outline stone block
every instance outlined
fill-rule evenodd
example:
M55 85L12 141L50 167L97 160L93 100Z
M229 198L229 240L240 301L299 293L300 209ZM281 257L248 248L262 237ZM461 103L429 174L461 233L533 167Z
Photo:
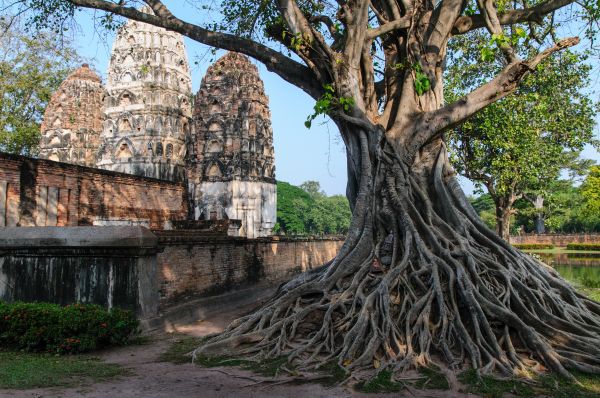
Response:
M37 191L36 206L36 215L35 222L36 226L45 226L46 224L47 213L48 195L48 187L44 186L39 186Z
M7 208L6 210L7 200L7 191L8 183L5 181L0 181L0 227L5 226L6 222L6 214Z
M45 226L56 226L58 218L58 202L59 188L55 187L48 187L48 198L46 210L47 212Z

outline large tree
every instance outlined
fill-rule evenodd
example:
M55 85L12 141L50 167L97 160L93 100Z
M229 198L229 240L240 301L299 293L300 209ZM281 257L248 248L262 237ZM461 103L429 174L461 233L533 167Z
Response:
M24 28L22 19L8 15L0 17L0 150L11 153L30 155L36 155L40 137L40 126L44 111L52 95L79 60L76 52L67 40L45 31L33 35Z
M559 177L563 169L574 168L579 152L587 144L594 142L594 119L596 107L584 91L588 88L590 67L585 61L584 56L567 50L550 57L537 66L538 73L528 75L514 93L488 106L462 125L456 127L449 137L453 163L459 172L477 183L483 185L494 200L496 215L496 232L505 240L509 240L511 215L515 213L514 204L519 198L526 197L538 211L538 233L543 233L543 217L544 193ZM493 66L494 62L482 63L469 62L480 55L481 38L471 34L471 40L460 40L452 46L455 56L447 72L451 93L446 98L460 98L473 83L493 74L500 69L502 65Z
M570 378L570 369L600 373L600 304L582 296L558 274L510 246L482 223L461 191L448 160L443 134L480 110L513 92L522 80L550 55L578 43L577 37L559 40L530 58L523 59L513 50L506 25L522 24L526 30L573 1L509 2L501 14L492 0L479 0L475 6L463 0L320 0L226 0L221 3L224 21L202 27L175 16L161 0L144 0L154 13L130 7L129 1L83 0L22 0L40 12L50 13L39 19L50 23L79 7L95 8L176 31L204 44L249 55L317 100L316 113L326 113L340 130L348 154L348 197L354 214L344 246L332 263L301 275L281 287L276 294L258 310L233 322L225 331L198 350L197 354L260 354L273 357L284 355L306 367L333 360L350 371L379 366L395 371L436 362L454 367L465 364L485 372L495 369L509 374L531 365L533 359ZM479 28L493 34L505 65L495 76L453 103L444 103L443 76L448 40Z

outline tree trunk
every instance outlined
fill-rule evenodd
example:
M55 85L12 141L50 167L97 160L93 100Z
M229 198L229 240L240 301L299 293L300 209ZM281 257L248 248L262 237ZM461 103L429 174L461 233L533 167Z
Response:
M510 238L510 220L512 207L504 204L496 204L496 231L499 236L507 242L509 242Z
M536 215L535 226L537 234L543 234L546 232L545 227L545 219L543 209L544 201L544 197L541 195L536 195L535 199L533 202L534 207L536 210Z
M349 234L337 257L329 264L303 274L281 286L273 298L256 311L235 321L223 332L195 351L194 355L259 355L264 358L284 356L305 368L333 361L351 371L373 368L376 359L383 368L397 371L438 362L453 368L468 362L473 368L488 372L494 369L510 374L533 364L528 355L565 376L570 376L566 368L592 372L600 372L600 305L580 295L552 269L515 249L484 225L466 199L448 162L444 144L439 140L426 146L416 154L399 154L380 132L353 131L343 133L348 148L350 169L357 173L349 179L355 183L349 191L353 193L353 218Z

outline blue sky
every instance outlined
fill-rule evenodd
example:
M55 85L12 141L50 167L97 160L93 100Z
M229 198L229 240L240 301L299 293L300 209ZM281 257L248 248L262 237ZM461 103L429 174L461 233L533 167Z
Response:
M305 118L312 113L314 100L299 89L289 84L273 73L269 72L259 63L255 62L259 68L270 102L274 139L277 179L298 185L307 180L318 180L327 194L344 194L346 186L346 160L344 147L336 127L333 123L325 123L325 119L320 116L309 131L304 125ZM74 43L82 56L86 58L97 72L105 79L113 37L113 33L97 32L93 21L94 11L82 11L76 18L79 25L73 33ZM215 57L210 52L208 47L185 38L189 60L192 71L193 92L197 92L202 78L209 65L224 53L219 51ZM195 10L190 10L183 1L167 1L174 14L195 23L194 17L201 14ZM589 146L582 155L600 162L600 154ZM468 195L473 192L473 183L461 177L461 184ZM186 19L186 10L191 17ZM600 83L596 79L595 86Z

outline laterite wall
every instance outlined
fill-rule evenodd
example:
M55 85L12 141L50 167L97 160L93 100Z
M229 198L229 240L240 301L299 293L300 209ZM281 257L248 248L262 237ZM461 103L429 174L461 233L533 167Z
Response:
M256 239L210 237L195 231L154 231L158 238L163 251L158 254L158 272L161 307L168 306L194 298L208 296L221 293L258 282L266 282L273 284L286 280L295 274L306 271L324 264L334 258L343 244L343 237L309 238L292 238L276 237Z
M600 234L538 234L540 235L532 234L527 235L511 236L510 239L511 244L552 244L558 247L565 247L570 243L600 243Z
M28 158L0 153L0 226L70 226L136 224L159 229L169 227L171 221L186 219L188 212L185 184L176 183L46 160Z

